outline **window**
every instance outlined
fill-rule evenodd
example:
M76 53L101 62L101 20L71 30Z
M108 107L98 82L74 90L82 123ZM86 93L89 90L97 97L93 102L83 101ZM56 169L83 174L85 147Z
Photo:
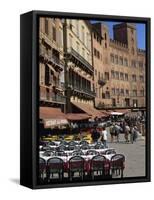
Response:
M115 73L112 69L111 74L111 78L113 78L114 80L115 76Z
M144 78L141 74L139 77L139 78L141 82L144 82Z
M120 75L120 79L123 80L124 80L124 75L121 71Z
M115 88L112 88L112 95L115 95Z
M129 97L129 90L127 88L125 92L127 97L128 95Z
M118 55L115 55L115 64L118 64Z
M124 89L121 89L121 93L120 91L121 96L124 96Z
M114 55L112 54L110 54L110 59L111 63L114 63Z
M136 82L136 75L133 74L132 77L132 81Z
M49 19L45 18L45 32L48 36L49 33L48 24L48 20Z
M59 43L60 47L63 47L63 32L61 28L59 30Z
M69 33L69 47L72 47L72 37Z
M143 63L144 62L140 61L137 63L139 64L139 68L143 68Z
M105 97L106 99L110 99L110 92L108 91L105 92Z
M52 36L54 41L56 41L56 28L54 26L52 29Z
M79 22L80 21L76 20L76 33L79 38Z
M122 65L123 65L123 58L121 56L119 59L119 64Z
M85 50L86 49L82 48L82 56L85 57Z
M109 80L109 72L105 72L105 80Z
M107 48L107 43L105 41L105 48Z
M120 80L119 79L119 72L115 72L115 75L116 79Z
M136 67L136 62L137 61L133 60L131 62L132 67Z
M101 76L100 78L100 72L98 72L98 78L100 81Z
M76 49L78 53L79 51L79 44L80 43L76 42Z
M144 94L144 90L140 90L140 96L142 96L143 98Z
M133 96L137 96L137 90L133 90Z
M124 66L128 66L128 61L126 57L124 60Z
M97 51L94 47L94 56L98 55L97 54L96 51Z
M116 95L119 95L119 88L117 88L116 91Z
M125 74L125 81L128 81L128 74Z
M82 26L82 39L81 39L84 44L85 42L85 37L84 26Z

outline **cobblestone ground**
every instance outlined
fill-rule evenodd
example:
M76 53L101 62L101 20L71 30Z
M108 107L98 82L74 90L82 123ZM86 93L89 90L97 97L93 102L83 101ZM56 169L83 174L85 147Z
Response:
M116 142L116 138L115 140L112 144L110 141L110 134L108 138L108 143L109 147L114 147L117 153L121 153L125 155L126 159L124 174L124 177L132 177L145 176L145 139L142 137L138 138L137 141L132 144L130 143L125 143L124 134L120 134L120 139L119 143Z

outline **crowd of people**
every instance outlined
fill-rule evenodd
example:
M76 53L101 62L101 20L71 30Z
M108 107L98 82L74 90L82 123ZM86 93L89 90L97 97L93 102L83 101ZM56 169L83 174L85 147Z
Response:
M95 126L91 133L91 135L93 142L95 142L102 141L105 147L107 147L108 134L110 134L111 139L110 143L114 142L114 139L116 139L116 142L119 142L119 138L120 134L124 134L124 139L126 143L133 143L137 141L138 136L144 135L145 123L145 118L142 114L142 116L138 116L132 117L126 116L121 119L121 121L112 121L111 125L108 127L101 127Z

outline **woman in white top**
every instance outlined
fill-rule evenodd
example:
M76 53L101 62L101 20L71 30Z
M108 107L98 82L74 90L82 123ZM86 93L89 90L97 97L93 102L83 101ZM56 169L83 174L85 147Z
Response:
M107 137L108 133L106 129L105 128L104 126L102 129L101 135L101 139L103 143L105 148L107 148Z

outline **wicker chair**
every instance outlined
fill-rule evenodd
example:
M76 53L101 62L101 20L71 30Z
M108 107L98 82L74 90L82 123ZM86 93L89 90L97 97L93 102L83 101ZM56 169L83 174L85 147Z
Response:
M116 151L113 149L109 149L105 151L104 154L107 155L112 154L116 154Z

